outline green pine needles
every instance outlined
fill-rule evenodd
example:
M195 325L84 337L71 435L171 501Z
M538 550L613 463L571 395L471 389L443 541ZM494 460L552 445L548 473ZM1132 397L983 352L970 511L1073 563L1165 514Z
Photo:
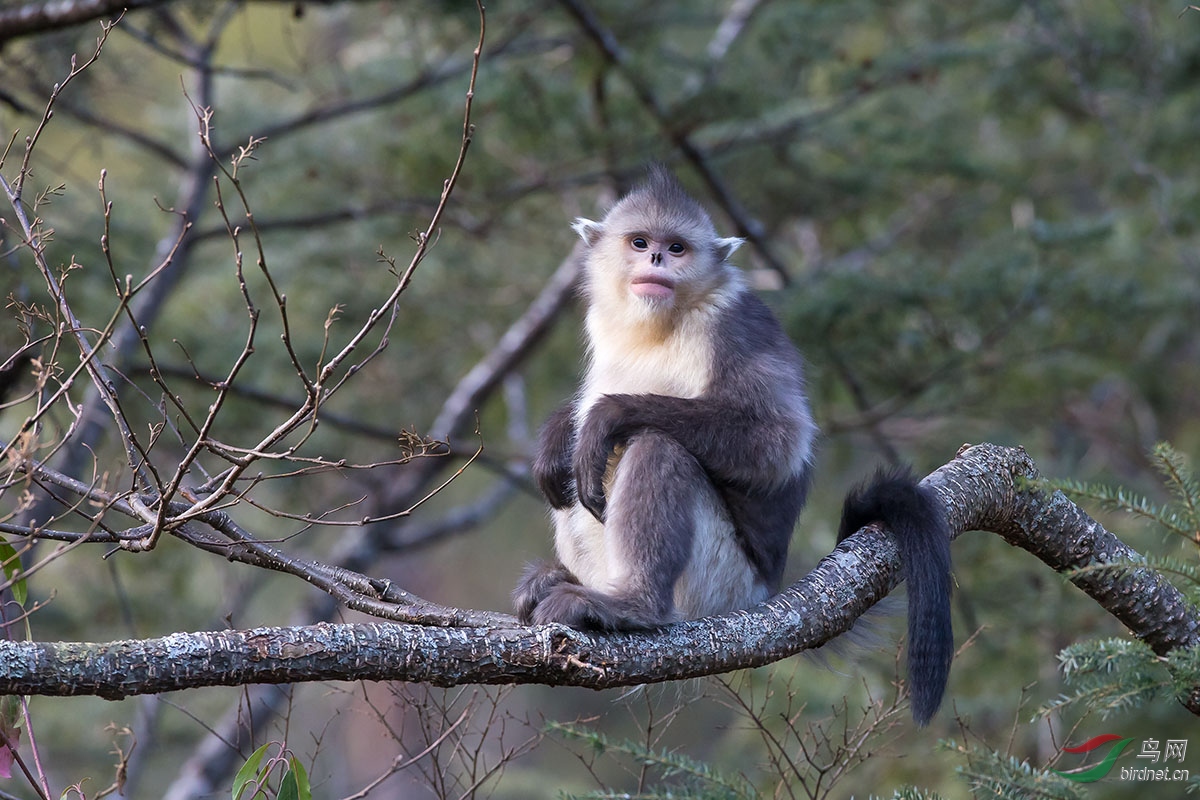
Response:
M599 732L578 724L552 722L546 727L566 738L584 743L597 755L613 755L630 760L642 766L656 770L662 780L662 785L642 790L636 794L604 790L578 795L566 794L560 795L571 800L605 800L621 798L625 800L752 800L759 797L757 790L745 777L716 769L713 765L692 759L681 753L665 749L654 749L629 740L613 741Z
M1160 657L1141 641L1119 638L1085 641L1067 647L1058 654L1063 677L1076 691L1042 707L1045 714L1075 702L1106 715L1134 708L1164 696L1178 697L1195 692L1200 682L1200 648L1179 649ZM1096 502L1108 509L1119 511L1150 522L1181 540L1184 555L1148 554L1137 560L1090 566L1086 571L1109 571L1118 574L1149 568L1164 574L1174 582L1193 605L1200 605L1200 485L1187 458L1165 442L1157 444L1151 454L1153 465L1162 477L1171 501L1162 505L1118 487L1070 481L1044 482L1045 488L1058 489L1076 499Z
M1181 538L1193 548L1193 559L1200 555L1200 485L1187 458L1167 443L1158 443L1151 452L1152 464L1162 476L1165 487L1176 500L1172 503L1162 505L1151 502L1148 498L1134 494L1123 488L1066 480L1044 482L1046 487L1060 490L1077 499L1094 501L1109 509L1120 511L1148 521ZM1193 600L1200 599L1200 571L1195 563L1174 559L1164 560L1147 558L1145 563L1133 565L1139 567L1147 566L1183 576L1187 583L1181 587Z
M1043 800L1084 800L1087 796L1083 788L1047 770L1037 768L1024 759L1020 759L985 746L961 745L952 740L945 740L940 743L942 748L960 756L965 761L956 771L970 789L973 800L1026 800L1031 797Z

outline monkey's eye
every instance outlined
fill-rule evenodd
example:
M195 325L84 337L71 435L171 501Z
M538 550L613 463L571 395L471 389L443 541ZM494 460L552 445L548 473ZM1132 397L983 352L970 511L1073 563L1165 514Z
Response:
M668 246L668 252L674 255L680 255L684 253L686 249L685 245L679 242L675 242Z
M644 237L638 236L630 239L630 244L635 250L642 251L646 250L648 247L648 242Z

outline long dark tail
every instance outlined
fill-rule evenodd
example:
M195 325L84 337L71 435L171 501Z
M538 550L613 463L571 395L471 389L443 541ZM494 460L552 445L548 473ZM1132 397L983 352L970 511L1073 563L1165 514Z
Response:
M951 578L950 534L943 507L931 490L921 487L908 468L877 471L873 479L853 489L846 498L838 538L839 542L869 523L882 521L892 532L900 548L908 591L908 669L912 699L911 703L914 720L920 726L927 724L941 704L949 673L954 647L950 610Z

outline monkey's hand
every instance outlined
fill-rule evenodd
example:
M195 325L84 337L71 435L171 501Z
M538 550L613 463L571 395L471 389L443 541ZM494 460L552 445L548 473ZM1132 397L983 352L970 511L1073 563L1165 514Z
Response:
M574 456L574 476L579 502L599 521L604 522L607 501L605 495L604 481L610 457L616 448L626 443L629 437L624 422L630 418L618 396L604 395L594 403L580 429Z
M566 508L575 502L575 494L572 482L572 459L574 404L568 403L556 410L543 426L539 434L537 452L532 464L532 473L537 486L554 509Z

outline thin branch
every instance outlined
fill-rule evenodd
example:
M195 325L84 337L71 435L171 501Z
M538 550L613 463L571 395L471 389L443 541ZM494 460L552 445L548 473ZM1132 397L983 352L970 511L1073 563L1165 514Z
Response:
M322 366L308 387L310 392L303 405L248 451L259 455L270 450L308 421L314 418L321 404L338 391L357 372L386 348L390 331L398 312L400 298L435 240L442 214L458 181L473 135L471 112L486 30L484 9L479 5L480 33L474 53L465 101L463 131L457 159L449 177L445 180L439 203L426 229L419 236L416 250L403 274L399 275L396 286L380 307L372 310L363 324L344 346ZM236 483L256 458L248 457L234 464L211 494L197 500L191 509L174 520L174 524L196 517L210 510L235 491ZM358 353L367 337L385 320L382 336L376 347L347 368L341 375L337 373L347 361ZM276 301L282 313L284 300L282 293L275 292ZM260 266L265 266L262 254L260 249ZM198 437L197 444L204 440Z
M494 348L462 378L444 402L435 420L429 429L431 435L443 440L461 434L482 403L543 338L569 300L580 274L583 251L580 243L558 267L526 311L507 329Z
M251 535L218 506L197 514L194 503L157 501L157 510L149 508L146 501L131 492L111 492L98 485L90 485L26 460L15 469L30 472L41 483L57 484L79 498L74 508L90 523L86 531L75 532L0 523L0 531L34 538L60 541L76 546L86 543L115 543L123 549L139 551L146 538L165 531L196 548L230 560L299 577L347 607L384 619L441 625L481 625L494 623L497 616L488 612L475 612L436 605L391 585L390 581L373 579L345 568L294 557ZM430 490L410 508L378 519L367 518L345 523L323 520L319 524L359 527L406 516L443 489L470 465L469 460L455 474ZM101 521L110 510L145 523L119 532ZM85 502L100 509L90 516L82 510ZM316 520L304 520L308 526L318 524ZM23 572L27 576L34 571L32 567Z
M136 126L127 125L117 120L106 117L89 108L66 101L60 101L57 106L58 110L83 124L125 140L140 149L156 156L166 164L179 169L186 169L188 165L187 158L165 143L151 136L144 125Z
M168 5L177 0L56 0L52 2L27 2L19 6L0 9L0 45L10 40L83 24L99 18L117 16L123 12ZM332 5L337 0L304 0L310 4ZM259 2L293 3L297 0L257 0Z
M751 18L759 9L764 0L734 0L715 31L706 48L706 54L711 62L718 62L724 58L735 41L744 30Z
M709 158L693 140L687 131L676 125L673 117L660 101L610 29L606 27L583 0L559 0L605 57L620 73L659 127L703 179L717 203L735 224L738 234L751 242L769 268L777 273L785 285L790 281L789 271L768 242L763 225L747 211L711 165Z
M55 84L51 91L42 115L34 132L25 139L25 148L20 168L17 176L12 183L11 199L15 205L21 200L25 181L30 171L30 162L41 136L53 116L55 103L63 90L98 59L116 21L101 24L101 32L92 55L81 64L77 64L77 57L73 54L70 60L70 69L68 74L62 81Z
M208 156L196 141L190 154L190 168L181 179L176 205L168 210L175 214L174 223L158 242L148 276L153 278L128 311L130 324L119 328L113 333L109 361L102 369L118 376L129 371L128 366L133 350L143 343L144 330L153 326L167 299L187 270L194 242L186 235L205 204L211 167ZM77 417L78 433L72 439L60 468L65 473L76 474L106 433L105 408L115 391L105 376L92 381L80 405ZM196 90L202 102L212 103L213 82L210 75L202 72ZM47 519L51 514L42 501L34 510L34 518ZM100 243L108 259L112 243L108 236L106 216L106 233ZM212 55L211 49L198 54L207 59ZM105 201L106 215L110 209ZM173 398L173 393L168 392L166 397ZM101 189L103 198L103 174Z
M29 2L19 6L0 9L0 45L13 39L85 23L104 17L118 17L127 11L166 3L172 0L65 0L61 2Z
M324 122L343 121L354 115L374 111L384 106L397 103L431 87L445 82L465 72L470 72L472 87L477 73L479 52L472 59L447 61L427 69L399 86L369 96L311 109L290 119L284 120L263 128L256 135L261 138L275 141L291 135L295 135ZM235 152L236 147L232 145L216 152L220 158L227 158Z

